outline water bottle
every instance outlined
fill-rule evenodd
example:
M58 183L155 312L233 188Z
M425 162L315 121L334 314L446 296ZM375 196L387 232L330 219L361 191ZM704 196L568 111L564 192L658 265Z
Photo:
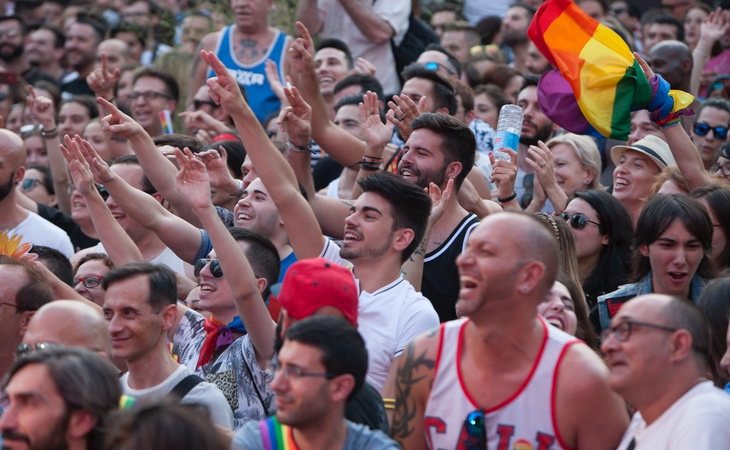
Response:
M501 107L498 122L497 129L493 145L493 154L496 160L510 160L510 155L500 149L508 148L517 151L519 144L519 140L522 130L523 116L523 112L520 106L512 104L507 104Z

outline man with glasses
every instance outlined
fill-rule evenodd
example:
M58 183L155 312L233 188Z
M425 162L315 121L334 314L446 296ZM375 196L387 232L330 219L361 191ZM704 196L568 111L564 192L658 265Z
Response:
M0 376L4 375L12 364L17 347L21 342L27 325L33 315L42 305L53 301L53 297L50 287L46 282L42 274L30 263L5 256L0 256Z
M168 346L168 332L175 322L177 313L177 296L175 276L168 268L147 263L132 263L114 269L107 273L104 280L105 295L103 312L111 340L112 356L125 361L128 369L120 381L125 394L139 401L158 401L170 394L177 395L183 404L202 405L207 407L212 421L219 426L230 429L233 424L233 416L224 396L215 385L205 382L171 358Z
M718 161L721 149L728 140L728 130L730 126L730 102L724 99L716 98L706 100L696 116L695 122L690 132L690 136L701 156L703 165L705 169L711 170L712 166Z
M144 129L148 134L154 138L166 132L162 127L164 110L168 111L171 116L174 112L179 100L179 89L178 84L174 77L167 73L153 69L145 69L134 75L132 92L128 95L132 116Z
M276 415L260 423L250 422L237 432L233 440L232 449L260 450L285 447L277 446L277 442L292 444L298 448L358 450L383 450L398 449L397 445L382 433L345 420L344 415L346 402L355 396L364 383L368 360L364 342L355 328L339 317L315 316L300 321L290 327L284 335L284 342L276 360L270 365L271 387L276 394Z
M549 292L556 278L559 264L557 244L551 232L533 216L521 213L498 213L485 218L470 237L466 248L457 260L461 284L456 309L461 319L442 324L441 328L412 342L399 360L395 383L396 405L391 427L392 434L405 449L448 449L567 448L595 449L615 447L627 423L623 403L608 388L606 368L598 356L583 343L545 322L537 313L537 306Z
M707 376L716 372L716 363L709 354L711 339L708 326L701 310L683 298L655 294L638 296L627 302L611 321L611 326L602 333L602 349L610 369L609 382L612 389L636 410L619 446L619 450L666 449L690 449L705 450L725 448L730 440L730 396L714 386Z

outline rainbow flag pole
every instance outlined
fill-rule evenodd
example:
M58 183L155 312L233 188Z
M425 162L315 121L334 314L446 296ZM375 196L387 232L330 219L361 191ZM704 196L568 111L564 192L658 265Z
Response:
M164 109L158 113L159 118L163 134L173 134L174 132L172 119L170 110Z

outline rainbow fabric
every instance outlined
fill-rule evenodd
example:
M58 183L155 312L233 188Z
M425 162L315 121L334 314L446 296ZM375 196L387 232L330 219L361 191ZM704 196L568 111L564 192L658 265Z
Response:
M275 415L259 423L260 433L264 450L298 450L298 448L294 442L290 426L281 424L277 419Z
M602 136L626 141L630 128L630 113L634 110L649 108L656 90L655 83L650 83L627 45L618 34L589 16L570 0L547 0L538 9L528 29L528 35L542 53L559 72L543 77L539 86L540 105L547 107L546 114L558 124L572 132L594 134L596 130ZM688 107L693 101L692 95L679 91L669 91L668 98L669 107L665 114L673 114ZM571 109L570 101L563 97L569 87L578 106Z

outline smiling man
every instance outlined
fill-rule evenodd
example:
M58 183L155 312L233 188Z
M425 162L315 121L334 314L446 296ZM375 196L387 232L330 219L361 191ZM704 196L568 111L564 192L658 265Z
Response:
M300 449L344 449L389 450L398 448L396 444L379 431L373 431L344 419L345 403L353 398L364 383L367 366L367 352L362 338L354 327L338 317L317 316L304 319L291 326L285 333L284 342L277 359L269 368L272 375L271 387L276 394L276 415L260 423L250 422L235 435L231 449L261 450L272 448L272 436L278 437Z
M623 450L665 449L670 450L689 449L706 450L724 448L730 440L730 397L705 377L715 369L715 363L709 355L710 339L709 328L701 310L684 299L665 295L652 294L637 297L625 304L612 321L611 327L603 332L601 349L610 368L609 384L626 402L634 407L636 411L618 449Z
M224 396L216 386L192 374L189 369L173 360L169 352L167 332L172 328L176 318L177 293L174 273L165 267L146 263L133 263L112 270L106 274L104 282L105 294L103 309L112 344L112 357L125 360L129 371L120 378L124 393L140 401L158 401L168 395L176 395L183 404L207 406L212 422L229 430L233 424L233 414Z

